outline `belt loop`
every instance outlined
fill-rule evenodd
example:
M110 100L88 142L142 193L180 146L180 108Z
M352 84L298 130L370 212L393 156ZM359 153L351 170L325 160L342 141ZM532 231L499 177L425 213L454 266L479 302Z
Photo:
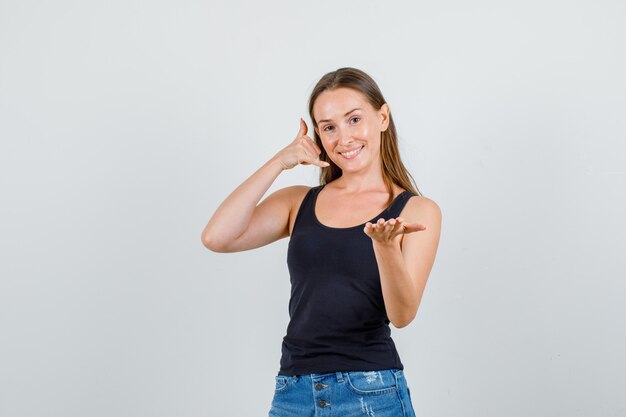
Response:
M343 382L343 372L337 371L336 373L337 381L341 383Z

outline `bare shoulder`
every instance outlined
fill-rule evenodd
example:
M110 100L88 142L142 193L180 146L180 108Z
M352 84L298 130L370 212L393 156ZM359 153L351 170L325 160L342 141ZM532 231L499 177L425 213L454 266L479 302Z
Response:
M307 193L312 187L303 185L292 185L294 186L289 186L276 190L267 197L267 199L271 199L272 201L277 202L283 207L287 206L291 212L295 208L297 209Z
M303 185L292 185L294 186L289 186L278 189L271 193L271 196L276 199L279 199L284 202L289 202L294 199L297 199L300 195L304 195L311 187Z
M301 201L304 195L311 188L303 185L295 185L281 188L274 191L265 198L259 205L273 212L280 212L290 217L293 210L294 205L296 205L298 201Z
M290 209L288 229L289 231L289 236L291 236L295 222L296 217L298 213L300 207L306 195L312 187L303 185L293 185L295 186L286 187L290 189L288 192L290 196Z
M291 186L288 186L275 191L276 196L280 198L284 203L288 205L292 210L295 205L297 207L311 187L303 185L295 185Z
M303 185L292 185L294 186L285 187L285 189L289 189L289 190L295 197L300 196L304 197L305 194L312 188L311 186Z
M423 268L428 263L428 271L432 265L440 237L442 220L442 211L438 204L432 199L422 196L415 196L411 197L407 202L400 215L405 223L414 223L426 226L426 230L415 233L403 234L400 245L404 253L411 253L420 252L422 255L427 254L432 254L421 258L420 262L424 263ZM426 261L427 258L431 260Z
M433 200L427 197L415 195L410 198L403 209L400 217L409 222L418 222L422 219L426 218L432 221L441 221L442 213L440 206Z

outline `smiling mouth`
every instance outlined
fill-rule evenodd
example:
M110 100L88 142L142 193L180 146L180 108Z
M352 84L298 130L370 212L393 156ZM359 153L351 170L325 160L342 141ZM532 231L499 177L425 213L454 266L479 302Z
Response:
M364 145L363 145L360 147L352 151L344 153L340 153L344 158L348 159L352 159L356 157L360 152L363 149Z

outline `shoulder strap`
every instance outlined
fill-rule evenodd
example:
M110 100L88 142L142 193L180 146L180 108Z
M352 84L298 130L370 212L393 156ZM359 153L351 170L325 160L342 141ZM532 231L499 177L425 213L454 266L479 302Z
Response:
M408 201L414 194L407 190L397 196L388 210L388 218L395 218L400 216L400 214Z
M312 223L313 219L313 202L315 199L315 194L319 192L321 186L312 186L308 191L303 199L297 212L296 217L293 228L294 232L298 226L303 223L308 224Z

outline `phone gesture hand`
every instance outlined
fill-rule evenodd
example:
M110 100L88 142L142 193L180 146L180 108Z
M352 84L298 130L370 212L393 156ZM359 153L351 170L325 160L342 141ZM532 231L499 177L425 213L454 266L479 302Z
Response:
M321 151L315 142L310 137L306 135L308 128L305 121L301 118L300 121L300 128L293 142L279 152L275 156L279 161L284 170L293 168L299 164L306 165L312 164L321 167L327 167L330 165L328 162L322 161L319 158Z

